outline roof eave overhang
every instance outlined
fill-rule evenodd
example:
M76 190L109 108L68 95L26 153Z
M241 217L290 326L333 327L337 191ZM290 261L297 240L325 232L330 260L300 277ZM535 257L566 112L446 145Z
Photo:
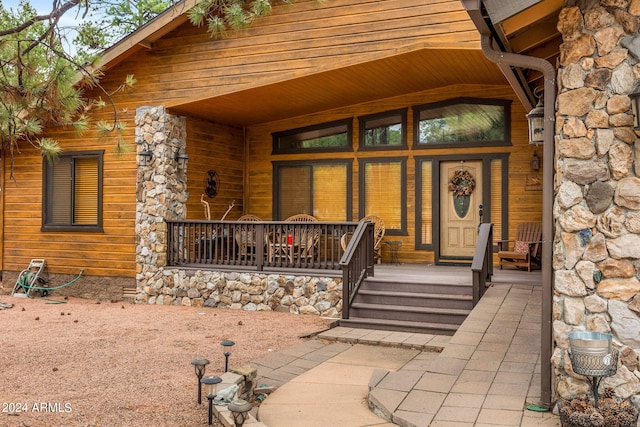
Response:
M181 0L173 6L169 8L141 27L101 53L102 61L104 69L111 68L141 49L150 49L155 41L181 25L188 20L187 12L200 1L198 0Z

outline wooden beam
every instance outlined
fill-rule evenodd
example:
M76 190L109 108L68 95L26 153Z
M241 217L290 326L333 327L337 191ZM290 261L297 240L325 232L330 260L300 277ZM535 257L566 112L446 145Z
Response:
M138 45L144 48L149 50L152 49L152 42L148 40L140 40L142 41L138 42Z
M563 6L564 0L545 0L528 9L502 22L501 26L505 34L509 36L528 27L541 20L552 15L556 17Z
M487 11L492 22L495 24L502 22L510 17L518 14L524 10L542 1L543 0L511 0L507 2L503 0L483 0Z

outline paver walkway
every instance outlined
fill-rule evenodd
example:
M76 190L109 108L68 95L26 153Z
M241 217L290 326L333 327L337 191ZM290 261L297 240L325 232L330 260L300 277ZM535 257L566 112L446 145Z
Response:
M258 372L258 382L281 387L263 402L258 412L258 419L268 427L331 426L344 427L389 426L386 420L405 427L532 426L560 427L559 418L551 414L528 411L525 405L538 403L540 388L540 319L541 289L531 285L493 285L453 337L347 328L340 327L321 333L319 337L255 362Z

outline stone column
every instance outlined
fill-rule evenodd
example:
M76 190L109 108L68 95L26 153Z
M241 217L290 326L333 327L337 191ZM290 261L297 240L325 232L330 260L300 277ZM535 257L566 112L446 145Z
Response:
M639 0L602 0L581 3L579 7L567 7L560 13L558 27L564 39L560 48L559 93L557 100L555 205L554 214L556 221L553 266L555 272L554 323L554 338L556 346L552 361L555 368L555 385L558 396L566 397L589 393L588 382L573 372L567 350L569 346L568 334L573 331L596 331L614 334L614 346L620 350L621 360L616 375L603 381L602 387L613 387L618 397L637 401L640 390L638 355L640 348L640 279L640 183L639 142L633 128L634 119L628 96L640 81Z
M186 218L186 203L188 196L186 183L187 176L186 165L180 169L175 159L176 152L184 152L186 144L186 118L171 115L161 106L155 107L140 107L136 110L135 125L135 138L137 153L136 230L137 241L136 252L136 262L137 302L146 302L150 295L154 295L164 285L162 272L167 260L167 229L166 220L178 220ZM142 157L138 154L147 149L154 153L147 165L142 165Z

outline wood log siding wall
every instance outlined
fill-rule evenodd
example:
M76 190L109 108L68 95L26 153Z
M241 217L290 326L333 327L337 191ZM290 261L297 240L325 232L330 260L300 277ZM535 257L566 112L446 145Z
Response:
M300 1L292 8L274 10L274 14L259 21L245 32L218 42L187 23L154 42L152 50L141 50L108 69L102 83L109 90L113 90L131 73L138 79L134 89L114 96L120 120L127 126L122 138L131 151L116 155L113 139L102 140L92 131L79 136L72 129L53 129L46 134L59 141L65 151L104 149L103 233L41 232L42 200L42 159L39 152L25 144L22 153L15 156L14 181L9 176L9 159L3 155L4 176L3 199L4 241L1 270L20 271L35 257L46 258L51 273L77 274L79 267L88 275L134 278L136 268L135 251L136 161L134 116L137 107L145 105L172 105L276 82L411 51L416 45L437 49L469 48L464 57L482 57L478 47L479 36L458 0L441 1L430 4L421 0L329 0L320 8L311 1ZM187 205L189 220L205 217L199 201L204 173L210 168L222 170L222 193L212 204L212 216L219 219L232 199L237 201L234 218L243 210L271 220L272 197L271 132L461 96L513 99L512 124L513 148L484 148L481 152L511 151L510 168L511 227L539 212L540 193L523 192L531 152L526 148L527 126L523 111L507 86L469 86L461 85L402 96L306 115L297 110L291 119L242 128L188 118L187 153L190 159L188 169L190 198ZM447 150L411 150L399 154L409 156L407 164L409 200L408 213L409 238L405 238L401 256L408 261L429 261L429 253L413 253L415 172L414 155L444 154ZM451 72L491 80L497 71L474 60L459 60L450 67ZM361 153L354 151L353 174L358 177L358 157L397 156L398 151ZM272 95L273 102L291 103L303 93ZM430 73L430 63L410 64L406 72ZM358 218L358 181L354 179L353 195L354 219ZM108 108L92 116L96 120L109 120L113 111ZM404 92L412 93L411 80L404 74L397 77L405 83ZM297 155L281 155L276 160L298 159ZM246 133L248 151L245 155L242 142ZM375 88L365 88L368 94L375 93ZM358 82L346 81L341 83L352 85ZM410 122L408 136L413 135Z
M204 208L200 201L200 197L204 190L203 181L207 171L213 169L220 175L220 193L213 199L205 197L210 206L212 220L220 220L232 202L235 201L235 206L229 213L226 219L236 219L243 214L244 174L244 154L242 129L224 126L198 119L189 118L187 122L187 153L189 157L187 189L190 194L187 204L187 219L205 219Z
M134 232L136 167L135 152L120 155L116 154L113 145L106 146L96 138L75 138L74 131L51 133L53 137L63 142L65 151L105 150L103 176L103 233L71 232L41 232L42 216L43 159L38 150L24 146L22 152L15 155L14 180L9 179L9 159L4 158L5 185L3 189L4 201L4 255L2 271L19 271L26 268L32 258L45 258L50 273L77 274L80 268L87 275L134 277L135 271L135 236Z

